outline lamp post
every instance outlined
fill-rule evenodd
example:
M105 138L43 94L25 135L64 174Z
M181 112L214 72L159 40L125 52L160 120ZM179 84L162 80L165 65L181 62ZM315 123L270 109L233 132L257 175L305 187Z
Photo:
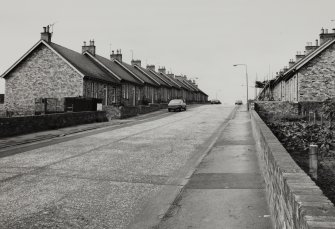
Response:
M239 66L244 66L246 71L246 83L247 97L246 95L247 99L247 112L249 110L248 97L248 75L247 68L247 64L235 64L233 65L234 67Z

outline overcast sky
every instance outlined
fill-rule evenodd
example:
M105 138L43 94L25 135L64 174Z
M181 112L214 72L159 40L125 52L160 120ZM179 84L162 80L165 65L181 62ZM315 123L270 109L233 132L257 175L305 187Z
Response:
M330 29L335 27L335 23L331 21L335 16L335 0L186 0L70 0L59 0L55 1L43 0L20 1L14 0L0 0L0 27L1 31L0 42L0 75L6 70L39 40L42 27L55 22L52 41L66 47L80 52L83 41L94 39L98 54L108 57L110 52L110 47L115 50L122 49L123 58L126 62L130 62L133 53L135 59L141 59L143 65L150 64L158 66L165 66L167 70L177 74L184 74L192 78L196 78L200 88L204 90L211 98L217 97L224 102L231 103L238 99L246 99L246 86L245 71L243 67L233 67L233 64L239 63L248 64L249 85L253 86L256 75L261 79L271 76L288 64L289 59L293 58L297 51L303 51L307 42L314 42L319 36L321 27ZM249 87L249 97L254 97L254 88ZM0 86L0 93L4 93L4 83L1 79Z

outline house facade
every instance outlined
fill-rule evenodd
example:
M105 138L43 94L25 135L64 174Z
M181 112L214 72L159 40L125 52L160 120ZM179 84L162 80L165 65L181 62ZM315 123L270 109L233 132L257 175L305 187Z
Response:
M303 54L297 53L295 61L291 60L289 63L289 67L280 72L275 79L268 82L258 96L259 100L290 101L289 102L320 101L322 101L330 97L335 96L335 29L331 34L326 30L322 29L320 36L320 45L318 45L318 41L317 39L315 45L308 43Z
M93 64L85 57L80 54L55 44L51 42L51 34L46 26L44 33L41 33L41 39L10 68L2 75L5 79L5 89L6 93L5 102L5 109L17 115L33 115L35 112L35 100L39 98L55 98L60 100L66 97L83 97L92 96L96 98L103 98L105 105L116 99L119 88L119 82L109 76L109 74Z
M113 51L109 59L96 54L96 47L92 39L88 44L85 41L81 53L72 50L52 42L52 34L49 30L49 27L44 27L44 31L41 34L41 39L5 72L2 76L5 80L5 93L6 93L4 105L5 110L10 112L14 115L34 115L36 112L36 102L45 99L53 99L59 102L60 110L64 110L64 99L70 97L98 98L102 100L103 106L112 106L116 107L123 106L135 106L151 103L168 103L171 99L184 97L188 101L187 92L191 89L183 84L178 84L176 79L171 79L164 73L156 72L154 66L150 65L145 68L141 67L140 61L132 61L131 65L122 61L122 57L121 50Z

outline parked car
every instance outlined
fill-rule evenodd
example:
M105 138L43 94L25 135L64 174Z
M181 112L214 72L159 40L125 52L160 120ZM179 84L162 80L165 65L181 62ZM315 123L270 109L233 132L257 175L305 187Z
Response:
M211 100L211 104L221 104L220 100L216 99L212 99L214 100Z
M187 107L185 102L181 99L174 99L170 101L168 105L168 111L171 112L172 110L175 111L180 111L185 110L186 112Z
M242 100L236 100L235 105L242 105L243 104Z

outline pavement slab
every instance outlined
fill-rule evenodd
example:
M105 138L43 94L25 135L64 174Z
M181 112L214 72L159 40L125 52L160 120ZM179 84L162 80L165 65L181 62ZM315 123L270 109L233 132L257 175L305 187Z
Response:
M266 197L264 180L260 171L258 160L255 148L255 143L251 131L250 116L244 107L239 109L233 119L229 120L226 128L224 128L209 154L205 156L191 177L181 193L175 200L172 206L157 227L159 229L180 229L185 228L212 229L231 228L242 229L246 228L261 229L268 229L273 227Z

